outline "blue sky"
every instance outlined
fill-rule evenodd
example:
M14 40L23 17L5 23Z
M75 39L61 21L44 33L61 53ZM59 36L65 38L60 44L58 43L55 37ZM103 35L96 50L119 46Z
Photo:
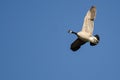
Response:
M120 0L111 0L107 1L103 0L1 0L0 3L0 80L120 80L120 49L119 44L120 38L119 34L120 26L120 10L119 12L120 4L119 6ZM68 34L67 32L70 28L75 31L80 31L82 27L83 21L85 15L88 10L94 4L97 8L97 17L96 15L94 34L99 34L101 40L98 46L92 47L88 43L81 47L81 49L76 52L72 52L70 49L70 45L76 38L76 36Z

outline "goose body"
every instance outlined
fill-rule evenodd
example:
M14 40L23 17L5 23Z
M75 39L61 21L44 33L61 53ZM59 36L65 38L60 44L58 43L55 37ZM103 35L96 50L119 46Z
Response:
M82 30L78 32L73 32L75 31L70 30L67 32L74 34L78 37L71 45L71 50L73 51L77 51L81 46L87 42L90 42L90 45L93 46L97 45L98 44L100 39L99 36L100 35L93 35L94 26L94 22L96 15L96 7L94 6L93 5L90 9L90 11L89 9L84 19L84 21L83 25Z

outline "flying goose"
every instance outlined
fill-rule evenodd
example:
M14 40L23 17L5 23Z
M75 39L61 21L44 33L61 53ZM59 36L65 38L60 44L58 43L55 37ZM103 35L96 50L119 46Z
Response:
M97 35L93 35L94 23L94 22L96 15L96 7L94 6L93 5L90 9L90 11L89 9L84 19L84 21L83 26L81 31L77 32L75 32L71 30L68 31L68 33L74 34L78 37L71 45L71 47L70 47L72 51L77 51L81 46L87 42L90 42L90 45L93 46L97 45L98 44L100 39L99 36L100 35L95 34Z

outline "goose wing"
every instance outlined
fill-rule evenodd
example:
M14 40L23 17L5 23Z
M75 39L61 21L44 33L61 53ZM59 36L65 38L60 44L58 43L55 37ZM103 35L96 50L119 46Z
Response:
M96 7L94 6L93 5L87 13L84 19L84 21L82 31L86 32L92 35L94 27L94 20L96 16Z
M77 38L71 45L71 50L73 51L77 51L81 46L82 45L86 43L87 42L80 40L82 39Z

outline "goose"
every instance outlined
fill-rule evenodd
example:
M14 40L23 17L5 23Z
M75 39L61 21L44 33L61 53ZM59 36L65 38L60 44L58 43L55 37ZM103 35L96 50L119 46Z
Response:
M94 22L96 15L96 7L95 6L91 6L91 7L88 11L84 19L83 25L81 31L77 32L71 31L73 30L68 30L68 33L73 34L75 34L77 37L77 39L72 43L70 48L72 51L76 51L83 45L88 42L90 42L90 45L93 46L97 45L99 43L100 39L100 38L98 34L94 35L93 36Z

